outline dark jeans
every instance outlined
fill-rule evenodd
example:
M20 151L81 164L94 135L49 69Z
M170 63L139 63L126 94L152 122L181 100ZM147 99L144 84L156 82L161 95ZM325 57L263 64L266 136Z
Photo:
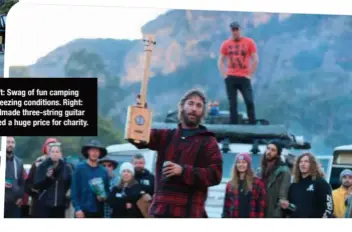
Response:
M19 207L14 203L5 203L4 216L6 218L21 218L21 208Z
M50 207L44 206L40 211L40 215L38 215L38 218L65 218L65 207Z
M96 212L92 213L94 212L88 212L84 211L85 218L104 218L104 213Z
M247 109L247 113L249 121L250 124L254 124L256 123L255 114L255 110L253 96L253 92L250 79L244 77L234 76L230 76L230 75L225 79L225 83L229 102L230 114L230 124L238 124L238 120L237 99L237 95L238 89L240 91L244 99L245 104Z

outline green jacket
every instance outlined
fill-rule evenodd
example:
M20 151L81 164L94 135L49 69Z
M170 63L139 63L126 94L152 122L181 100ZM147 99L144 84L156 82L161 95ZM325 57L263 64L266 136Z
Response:
M265 211L266 218L279 218L283 217L283 214L281 208L278 204L278 200L281 199L287 199L288 197L288 190L291 183L291 174L289 168L285 165L281 165L277 167L277 169L269 176L268 181L268 183L266 187L267 191L267 202L266 213Z

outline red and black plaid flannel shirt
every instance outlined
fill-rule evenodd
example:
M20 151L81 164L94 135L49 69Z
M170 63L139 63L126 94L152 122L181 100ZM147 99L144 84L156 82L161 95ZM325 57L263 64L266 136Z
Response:
M177 129L173 130L167 129L153 129L151 133L150 141L147 146L135 145L140 148L147 148L158 151L158 155L155 174L155 193L150 210L150 214L156 217L202 218L207 216L205 209L205 202L207 197L208 187L219 184L222 178L222 155L219 149L217 141L213 133L207 131L205 127L201 126L202 131L195 135L185 138L181 138L181 126L179 125ZM183 167L183 172L181 176L176 176L166 179L162 176L162 169L164 161L170 161L178 164Z
M253 182L252 192L251 196L252 196L249 204L250 208L250 213L249 218L264 218L264 212L266 203L265 201L266 197L266 193L265 186L262 180L256 177ZM226 187L225 201L224 204L223 213L222 218L239 218L239 204L240 206L239 190L234 188L228 183Z

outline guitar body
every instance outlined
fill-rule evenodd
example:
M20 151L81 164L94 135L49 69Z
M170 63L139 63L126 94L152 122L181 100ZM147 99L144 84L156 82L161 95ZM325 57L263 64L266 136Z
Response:
M141 91L139 101L139 105L129 107L125 129L125 140L132 140L136 143L149 143L150 139L151 128L152 122L152 113L146 106L146 101L147 89L149 78L149 72L150 72L149 68L151 60L151 55L154 43L156 43L153 36L149 35L144 41L146 44L145 53L146 51L146 57L144 70L144 74L141 86Z
M125 129L125 139L131 139L135 141L133 142L139 143L143 142L144 143L149 143L152 121L152 112L148 109L143 107L137 106L130 106L128 109L127 119Z

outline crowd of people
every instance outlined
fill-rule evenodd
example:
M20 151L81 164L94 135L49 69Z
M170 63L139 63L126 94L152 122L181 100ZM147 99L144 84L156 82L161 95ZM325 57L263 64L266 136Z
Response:
M66 161L63 156L61 143L56 138L48 138L43 145L43 155L37 158L30 168L28 175L24 169L22 162L14 153L16 143L14 137L7 137L7 159L5 193L5 218L19 218L23 217L40 218L137 218L148 217L148 210L154 191L154 175L144 168L145 162L143 155L136 154L131 162L125 162L120 165L117 161L107 155L107 151L99 142L94 140L82 147L82 155L87 159L75 167ZM119 165L119 173L115 172Z
M218 185L222 182L223 160L215 134L210 131L201 123L207 115L216 116L220 113L218 101L207 102L204 93L198 90L191 90L184 95L178 106L178 115L179 123L177 129L152 129L149 143L136 143L130 140L137 148L148 148L157 152L155 176L145 169L145 160L143 156L136 154L131 161L120 164L107 155L107 150L99 142L94 140L83 146L81 152L86 160L76 166L70 165L64 158L60 141L54 138L48 138L43 145L43 155L37 158L27 175L21 161L14 153L16 143L14 137L7 137L7 145L5 199L5 218L29 217L38 218L150 218L208 218L205 208L209 187ZM235 158L231 179L224 190L223 218L313 218L352 217L352 170L344 170L341 174L341 187L333 191L324 177L323 169L313 154L305 153L297 157L292 171L281 159L281 155L283 147L280 141L270 141L262 159L259 173L253 171L251 153L240 153ZM231 37L221 45L218 66L225 83L229 102L230 116L229 124L238 124L237 99L237 92L241 91L247 110L249 124L256 124L256 118L251 80L259 62L256 45L253 39L241 35L241 26L236 22L230 23ZM140 96L137 96L137 102L140 106ZM229 61L225 70L225 60Z
M26 217L21 210L27 204L29 208L28 217L39 218L154 218L208 218L205 208L209 186L219 185L222 179L223 161L215 135L200 123L206 114L207 100L200 90L191 90L184 95L179 104L179 126L175 129L152 129L149 143L132 143L139 148L148 148L157 152L155 176L145 169L145 158L137 153L131 161L120 164L107 155L107 150L99 142L94 140L83 146L81 152L86 159L75 167L66 162L63 156L61 142L54 138L48 138L43 145L43 155L35 160L27 177L22 162L15 154L15 137L7 137L6 158L5 218L13 218ZM222 218L313 218L352 217L352 171L346 169L341 174L341 187L333 191L324 177L324 173L315 156L310 153L304 153L297 157L292 172L282 160L281 155L283 147L279 140L269 142L262 157L260 173L253 172L251 153L241 153L236 156L232 171L232 178L227 184L224 193ZM115 173L118 167L119 173Z

